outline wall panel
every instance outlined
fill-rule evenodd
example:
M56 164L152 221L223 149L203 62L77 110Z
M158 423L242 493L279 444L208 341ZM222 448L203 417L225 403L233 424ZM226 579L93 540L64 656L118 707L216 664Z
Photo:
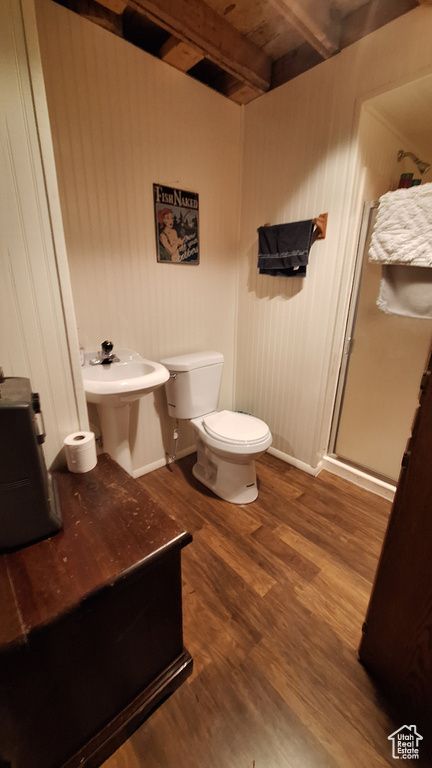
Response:
M270 423L274 437L274 448L311 466L316 466L316 431L321 422L321 411L326 386L325 367L329 357L332 339L332 318L328 311L329 304L336 302L340 267L337 256L343 205L345 199L351 146L349 140L350 123L347 114L341 114L338 124L332 119L323 122L322 117L331 106L338 93L338 66L336 58L325 68L319 68L309 87L305 88L301 78L293 82L288 98L282 98L282 88L251 104L246 113L244 141L244 156L242 242L245 253L240 270L237 403ZM257 251L256 229L265 222L278 223L314 218L322 212L330 212L326 239L312 245L307 278L277 278L259 275L256 267ZM265 148L262 156L255 161L257 146ZM249 290L241 290L246 282Z
M226 357L221 404L232 406L237 282L237 253L241 111L239 107L169 66L54 3L43 0L37 4L40 39L57 166L73 294L80 338L86 350L97 349L104 338L110 338L117 347L132 347L148 358L158 360L165 356L208 348L222 351ZM156 263L152 194L152 183L160 183L199 193L200 217L200 266ZM131 435L134 467L138 471L164 458L164 434L171 435L171 427L164 410L162 391L145 397L135 409L139 423Z
M351 46L335 57L246 106L244 122L241 241L240 249L238 344L236 388L236 405L268 421L274 436L273 448L292 460L313 469L318 466L327 444L362 205L361 188L362 159L357 152L357 129L361 102L366 98L425 74L432 69L432 55L428 38L432 15L432 8L421 7L415 10ZM307 277L303 279L260 276L257 269L257 228L268 221L273 224L312 218L323 212L329 214L326 240L315 243L311 250Z
M34 99L30 77L20 2L5 1L0 6L0 49L1 53L0 76L0 101L2 120L0 129L2 207L1 239L0 324L0 361L5 375L29 378L34 391L39 391L46 429L45 455L48 466L53 462L62 448L64 438L70 433L86 426L80 418L80 407L73 383L73 362L70 355L52 228L52 219L46 192L46 180L42 165Z
M59 178L73 291L80 337L88 350L110 335L117 346L132 346L150 358L211 346L226 353L226 363L221 404L231 406L234 360L236 364L235 406L267 420L274 435L274 448L286 457L312 469L318 466L327 444L361 210L361 162L356 142L361 101L432 70L432 56L428 39L432 8L420 7L355 44L332 59L240 109L208 89L112 35L47 0L37 0L41 44ZM199 268L156 264L151 189L154 181L200 192L201 264ZM302 283L257 275L257 226L312 217L329 212L327 239L313 246L307 278ZM135 467L151 466L163 456L164 436L171 433L159 395L141 401L134 451Z

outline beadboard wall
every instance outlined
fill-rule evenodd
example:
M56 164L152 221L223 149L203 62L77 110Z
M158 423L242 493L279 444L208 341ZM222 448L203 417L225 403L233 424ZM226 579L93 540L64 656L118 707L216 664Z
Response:
M237 262L241 123L242 113L238 106L155 58L49 0L36 4L42 56L58 174L73 294L80 340L87 351L99 349L103 339L111 338L116 348L128 347L153 360L190 351L213 349L223 352L225 361L221 398L221 407L232 407L236 324ZM156 262L153 204L153 182L199 193L200 266ZM139 474L163 463L165 451L173 452L173 422L167 417L164 392L162 388L133 405L130 434L134 472ZM181 426L179 451L191 446L191 433ZM91 423L97 418L92 410Z
M13 0L4 0L0 5L0 99L1 105L0 146L2 203L1 208L0 361L5 377L29 377L32 390L39 393L46 434L44 450L48 467L56 462L66 436L72 432L88 427L83 389L76 385L81 376L78 362L78 348L75 355L71 354L68 321L74 323L65 250L61 248L62 231L60 215L55 222L55 210L48 205L47 186L55 193L55 175L49 167L49 149L44 155L44 167L41 158L40 128L45 116L47 122L46 105L43 88L30 78L29 60L37 66L38 55L29 41L31 23L26 41L20 3ZM49 140L49 128L45 135Z
M339 55L246 106L244 119L241 240L240 245L236 396L237 407L253 412L270 424L274 439L272 448L277 454L309 471L316 472L327 446L362 205L362 167L364 160L357 151L357 132L361 105L364 100L432 71L432 51L430 45L432 9L422 6L346 49ZM267 222L275 224L312 218L328 211L327 237L312 246L306 279L260 276L256 267L257 249L257 228Z
M267 421L274 435L272 451L314 473L327 446L362 205L362 164L357 145L357 128L362 101L432 71L432 54L429 42L432 8L422 6L353 45L335 57L241 109L200 84L48 0L37 0L40 39L59 181L73 293L80 338L86 349L94 349L107 336L118 346L131 346L152 359L206 347L222 350L226 358L221 405L248 411ZM200 193L200 267L156 264L152 202L153 181ZM259 276L256 267L258 226L314 217L323 211L329 214L327 238L313 245L307 277L304 281ZM166 416L162 391L141 400L131 437L135 472L147 471L163 461L164 450L170 450L172 426ZM187 433L179 448L191 444Z
M337 107L347 87L339 60L335 59L250 104L245 114L244 141L240 283L247 289L239 291L238 351L236 402L269 423L274 439L272 448L306 467L315 467L333 336L334 323L347 230L344 208L350 202L353 183L353 167L351 133L352 114L346 108L337 114ZM306 278L282 278L259 275L256 267L257 251L257 228L267 222L273 224L314 218L324 211L329 213L326 239L313 244Z

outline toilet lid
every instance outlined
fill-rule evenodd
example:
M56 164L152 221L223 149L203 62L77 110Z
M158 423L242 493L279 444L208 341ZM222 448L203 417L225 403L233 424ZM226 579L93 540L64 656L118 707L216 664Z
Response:
M259 443L269 436L270 432L266 423L255 417L245 414L224 410L224 411L213 413L205 417L203 421L203 425L206 432L212 437L228 443L238 443L250 444Z

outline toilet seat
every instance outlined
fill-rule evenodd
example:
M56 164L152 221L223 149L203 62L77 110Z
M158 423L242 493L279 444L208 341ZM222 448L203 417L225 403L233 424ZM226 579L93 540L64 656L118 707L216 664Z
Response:
M202 423L205 431L209 436L226 444L247 445L257 445L270 436L270 431L267 424L261 420L255 417L246 414L223 410L223 411L211 413L203 418Z

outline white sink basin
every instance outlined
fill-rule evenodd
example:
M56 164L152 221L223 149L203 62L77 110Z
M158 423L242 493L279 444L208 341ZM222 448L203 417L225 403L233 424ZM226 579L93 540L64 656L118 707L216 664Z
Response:
M93 365L89 362L99 355L95 352L86 354L82 374L87 402L103 405L118 406L129 403L149 393L164 384L169 379L169 372L162 364L144 359L135 351L128 349L115 349L114 351L120 362Z
M128 349L115 349L114 354L119 358L118 362L92 365L90 361L99 357L96 352L86 354L82 374L87 402L96 404L101 430L104 450L126 470L129 474L133 475L132 459L129 441L129 425L131 406L133 402L164 384L169 378L169 372L166 367L159 363L144 359L135 351Z

